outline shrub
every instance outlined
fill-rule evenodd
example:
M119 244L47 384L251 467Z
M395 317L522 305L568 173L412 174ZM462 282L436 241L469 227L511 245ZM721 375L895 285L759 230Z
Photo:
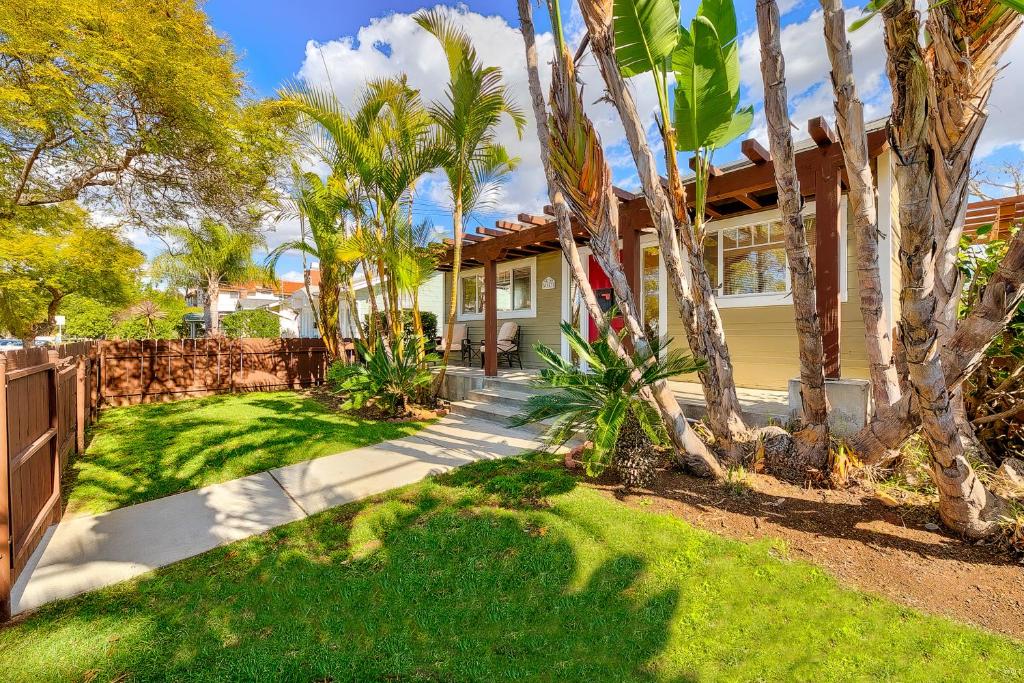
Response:
M421 311L420 315L424 338L429 342L433 342L437 335L437 318L436 314L430 311ZM403 331L406 336L415 336L415 328L413 320L413 310L404 308L401 312L401 318ZM378 315L379 329L385 330L389 329L387 313L379 311ZM366 317L367 324L369 321L369 314Z
M394 417L407 415L409 405L416 393L431 382L431 372L417 362L417 346L415 338L409 336L399 340L386 343L379 339L372 348L359 339L355 343L357 353L362 360L361 364L347 365L337 360L329 369L327 379L332 389L347 396L342 408L346 409L361 409L368 407L375 409L383 417ZM427 360L436 361L436 357L428 355Z
M240 338L259 338L278 337L280 333L280 325L278 316L268 311L261 309L235 311L225 316L221 321L221 329L226 337L235 339Z
M680 352L669 352L663 360L660 352L672 341L654 342L646 353L634 353L629 364L613 350L607 340L607 323L599 339L592 343L585 340L571 324L563 321L561 328L577 358L586 359L590 371L585 372L541 343L534 348L546 365L537 384L555 390L531 396L523 412L512 419L513 426L554 419L545 437L550 444L560 445L577 436L583 436L589 444L583 455L588 474L597 475L611 463L619 447L623 447L622 462L625 483L640 485L649 480L652 463L638 463L638 448L643 449L648 439L652 443L663 443L664 431L659 414L649 403L640 398L640 392L661 380L675 375L695 372L703 367L702 363ZM643 368L640 376L634 381L630 367ZM649 447L645 456L653 462L655 455Z

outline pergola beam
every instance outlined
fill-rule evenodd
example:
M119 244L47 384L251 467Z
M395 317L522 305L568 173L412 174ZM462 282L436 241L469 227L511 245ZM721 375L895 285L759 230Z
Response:
M476 231L480 234L492 237L500 237L511 233L509 231L497 228L489 228L481 226L476 227Z
M756 165L764 164L772 160L770 151L765 148L756 140L751 138L744 140L741 144L741 150L744 155L749 160Z
M819 116L809 120L807 125L809 134L818 147L828 147L837 141L837 137L828 124L824 117Z
M532 215L525 213L520 213L518 216L518 220L522 223L529 225L545 225L551 222L551 218Z

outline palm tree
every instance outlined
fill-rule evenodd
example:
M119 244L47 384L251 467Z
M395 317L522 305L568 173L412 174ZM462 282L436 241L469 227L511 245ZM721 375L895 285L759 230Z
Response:
M581 0L579 5L589 32L591 50L597 61L610 97L622 121L658 238L662 256L691 350L696 357L711 361L699 375L707 402L709 423L716 438L728 451L749 436L737 395L729 350L712 286L702 255L704 204L711 153L735 139L749 127L753 114L751 107L739 108L739 67L735 14L730 1L702 2L689 31L679 25L678 4L672 0L637 0L631 3L606 0ZM659 99L662 142L669 183L665 189L642 121L625 77L651 72ZM695 151L697 172L694 220L690 219L678 168L677 151ZM673 107L668 104L668 69L675 71L676 84Z
M319 333L331 358L339 358L340 295L342 282L352 269L351 265L358 253L352 246L344 231L344 220L352 209L352 200L348 185L343 178L333 175L329 176L326 182L314 173L298 173L296 168L294 204L309 228L310 239L303 233L300 239L284 242L269 253L267 260L268 267L273 269L284 252L295 250L317 259L320 271L319 301L315 318Z
M454 238L452 268L452 290L450 298L443 359L435 384L435 391L439 391L444 379L457 312L457 289L460 273L464 215L473 211L496 185L514 169L518 162L496 139L496 129L504 115L510 117L520 137L526 123L525 115L513 102L499 67L483 67L467 34L453 24L449 16L441 11L432 10L418 13L415 18L418 24L437 38L447 57L450 75L445 103L433 103L429 112L452 152L451 158L444 166L452 201Z
M447 163L451 154L447 142L440 139L417 91L409 87L404 77L372 80L366 86L353 113L346 113L329 90L294 85L281 91L282 101L300 112L319 127L317 144L336 176L348 178L351 188L351 207L354 225L352 240L360 255L359 263L367 284L371 310L368 342L372 345L379 321L376 287L380 287L392 336L400 334L398 283L391 277L387 258L395 253L395 244L403 241L399 235L407 221L407 211L416 182L426 173Z
M204 318L208 336L219 336L219 319L216 308L221 286L253 281L271 283L276 280L273 270L253 263L253 250L265 247L265 240L260 234L231 230L227 226L204 218L197 230L184 226L173 228L167 233L175 245L155 257L153 271L155 279L168 281L173 286L203 291Z
M796 449L794 457L797 468L806 471L826 471L829 458L828 402L825 389L823 336L816 308L816 277L806 237L787 94L785 64L780 41L781 28L778 7L775 0L758 0L756 7L757 24L761 47L761 66L765 96L765 113L784 232L787 258L792 279L792 295L798 341L800 370L803 428L794 434Z

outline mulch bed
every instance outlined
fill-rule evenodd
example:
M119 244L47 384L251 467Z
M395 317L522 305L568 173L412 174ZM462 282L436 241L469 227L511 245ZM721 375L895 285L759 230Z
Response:
M387 417L383 416L371 406L367 406L360 410L344 410L342 406L346 400L344 396L337 394L325 386L315 386L304 390L304 394L332 410L338 412L348 412L359 417L385 422L398 423L433 419L444 415L437 409L430 409L415 405L410 405L407 415L395 417Z
M679 516L695 526L736 539L782 538L792 559L801 559L823 567L849 586L886 597L923 611L940 614L1024 639L1024 560L1012 557L995 545L975 545L935 528L939 520L930 506L887 507L865 489L830 490L802 488L762 474L749 473L742 484L714 483L670 470L663 470L652 490L626 493L608 478L588 484L635 507Z

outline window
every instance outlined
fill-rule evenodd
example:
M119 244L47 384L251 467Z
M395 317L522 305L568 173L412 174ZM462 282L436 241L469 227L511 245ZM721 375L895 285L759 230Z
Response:
M503 266L499 265L497 269L496 292L496 304L499 317L509 318L516 317L532 317L536 314L533 307L534 295L534 259L525 262L519 261ZM486 291L483 273L478 271L460 276L460 318L465 319L482 318L485 311L485 301Z
M785 249L785 235L781 220L775 219L734 227L726 227L708 234L704 244L704 262L713 286L717 288L719 296L726 300L730 297L785 296L790 290L788 266ZM815 220L813 215L804 215L804 222L808 244L811 248L812 264L815 259ZM784 299L770 303L785 303Z
M474 314L478 313L482 314L484 310L483 294L484 290L483 275L473 275L471 276L463 276L461 285L462 295L462 313Z

